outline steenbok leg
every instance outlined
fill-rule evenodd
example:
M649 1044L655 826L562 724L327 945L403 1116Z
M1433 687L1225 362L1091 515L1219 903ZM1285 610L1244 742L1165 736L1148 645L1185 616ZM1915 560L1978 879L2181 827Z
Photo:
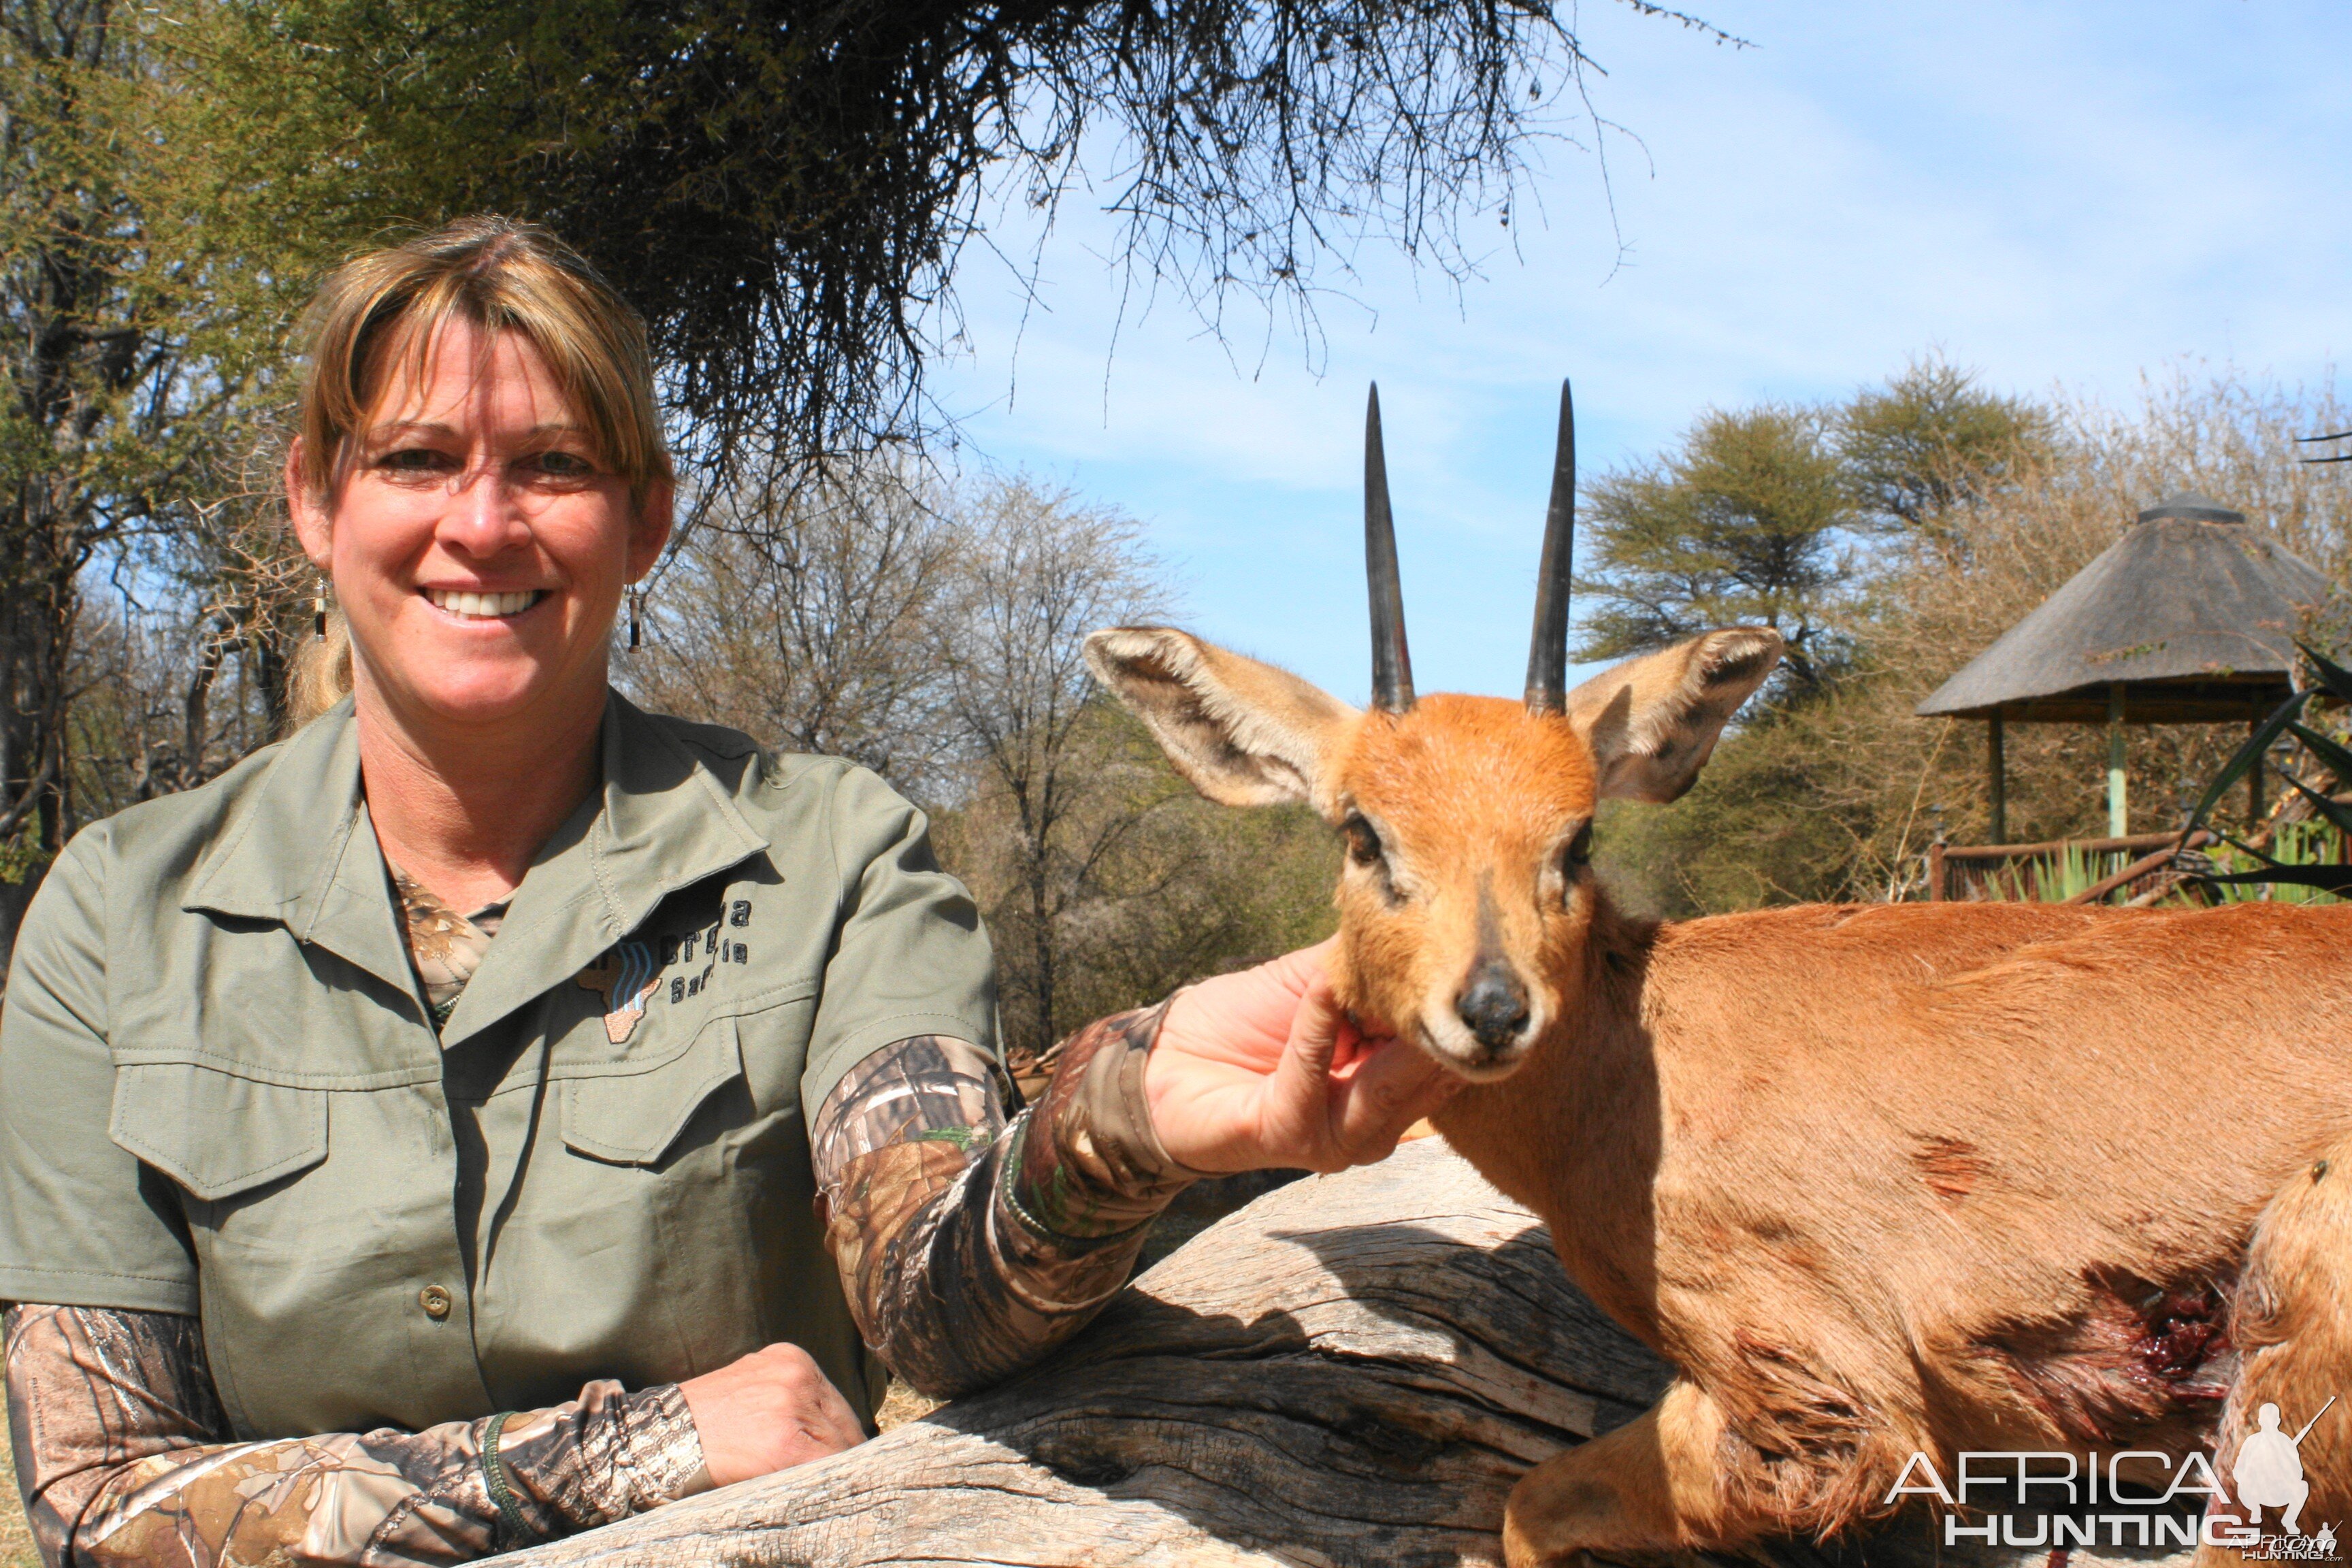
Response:
M1677 1380L1656 1406L1624 1426L1536 1466L1517 1483L1508 1500L1503 1536L1509 1568L1533 1568L1571 1560L1578 1552L1651 1552L1736 1546L1763 1532L1762 1521L1730 1516L1720 1488L1724 1421L1714 1401L1693 1384Z

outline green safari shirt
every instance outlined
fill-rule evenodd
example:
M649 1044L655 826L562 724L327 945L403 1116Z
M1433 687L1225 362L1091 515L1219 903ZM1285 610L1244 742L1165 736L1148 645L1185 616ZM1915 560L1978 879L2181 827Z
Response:
M601 1376L635 1387L686 1379L778 1340L801 1344L869 1420L882 1374L862 1348L814 1212L807 1122L848 1067L891 1041L936 1033L994 1047L991 952L971 899L931 858L924 816L869 773L833 758L767 756L739 732L649 715L612 693L601 732L602 784L538 854L474 977L437 1037L405 950L386 867L368 819L349 703L199 789L135 806L79 833L55 863L23 922L0 1022L0 1300L198 1314L214 1380L240 1439L426 1425L560 1403Z

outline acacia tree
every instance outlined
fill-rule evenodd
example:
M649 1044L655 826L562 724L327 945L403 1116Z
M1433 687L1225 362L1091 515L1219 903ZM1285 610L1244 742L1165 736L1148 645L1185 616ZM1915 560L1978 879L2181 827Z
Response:
M1508 208L1532 140L1580 100L1586 61L1570 25L1549 0L1155 0L1009 5L952 0L184 0L173 43L186 80L257 125L291 126L307 145L341 127L342 195L309 216L353 229L490 208L545 221L588 254L648 314L683 428L702 457L729 458L751 443L793 458L856 448L927 426L922 367L955 320L951 284L960 258L1002 200L1049 210L1081 184L1126 222L1122 254L1150 283L1168 283L1213 317L1236 293L1302 305L1360 241L1387 239L1457 273L1472 264L1461 223ZM1623 0L1638 11L1701 25L1642 0Z
M1584 618L1584 658L1606 658L1727 624L1770 625L1788 641L1786 667L1802 686L1819 686L1836 657L1841 534L1852 521L1847 482L1819 412L1767 404L1747 410L1708 413L1691 428L1676 449L1653 461L1601 475L1589 486L1588 557L1593 563L1577 585L1600 602Z
M1949 527L1959 507L1979 502L2049 460L2056 442L2054 418L2038 405L1983 390L1970 373L1929 356L1839 405L1766 405L1705 415L1668 453L1601 475L1589 485L1586 532L1590 567L1578 587L1599 602L1584 617L1584 658L1607 658L1727 624L1768 624L1787 638L1790 680L1775 689L1780 696L1817 692L1852 659L1863 605L1856 592L1874 545L1922 546L1944 554L1965 550L1965 531Z
M1923 850L1938 829L1958 842L1981 841L1990 829L1981 727L1916 716L1915 706L2114 543L2142 507L2172 491L2192 488L2223 498L2267 535L2341 582L2352 562L2352 513L2337 469L2305 466L2298 437L2352 425L2330 387L2300 387L2232 374L2204 381L2178 369L2147 379L2140 396L2120 406L2069 397L2017 410L2018 443L1987 440L1980 471L1952 470L1937 427L2000 431L2000 401L1971 384L1960 392L1993 405L1972 413L1943 396L1869 393L1846 406L1924 409L1927 434L1902 439L1944 489L1914 520L1882 511L1855 552L1855 592L1842 603L1840 626L1856 651L1828 700L1767 703L1725 740L1689 795L1669 811L1633 806L1603 819L1601 861L1633 901L1664 914L1714 912L1767 903L1916 897L1924 886ZM2106 736L2097 726L2021 725L2007 732L2007 837L2035 841L2104 834ZM2170 827L2245 735L2242 724L2152 726L2127 753L2135 833ZM2307 630L2333 651L2343 624L2325 612ZM1904 491L1934 498L1930 483L1906 480Z
M1832 437L1856 505L1864 512L1944 551L1958 547L1961 535L1937 526L1955 506L1979 500L2055 456L2057 423L2049 411L2027 400L1988 392L1971 373L1934 355L1919 358L1880 387L1864 389L1832 416Z

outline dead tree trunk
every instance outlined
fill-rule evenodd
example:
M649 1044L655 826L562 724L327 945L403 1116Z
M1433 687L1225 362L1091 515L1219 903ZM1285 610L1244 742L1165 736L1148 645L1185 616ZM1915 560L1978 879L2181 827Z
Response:
M1393 1568L1499 1563L1498 1524L1509 1486L1531 1464L1643 1410L1664 1388L1671 1370L1601 1316L1565 1279L1542 1228L1434 1139L1407 1146L1383 1164L1285 1186L1217 1225L1145 1275L1049 1364L1011 1384L960 1401L835 1458L725 1489L506 1560L519 1564L1020 1565L1024 1568L1362 1565ZM1833 1550L1790 1543L1772 1554L1790 1568L2039 1565L2048 1552L1954 1550L1933 1543L1923 1522Z

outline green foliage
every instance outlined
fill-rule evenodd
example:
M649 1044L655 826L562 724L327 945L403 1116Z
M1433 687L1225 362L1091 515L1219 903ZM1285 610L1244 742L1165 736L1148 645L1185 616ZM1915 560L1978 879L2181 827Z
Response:
M1872 828L1868 815L1825 780L1817 727L1806 721L1814 707L1835 708L1843 699L1835 695L1791 714L1769 709L1743 731L1721 744L1687 795L1668 807L1612 801L1603 807L1596 834L1595 862L1615 893L1631 908L1659 917L1681 918L1731 910L1885 894L1853 886L1858 843Z
M1951 541L1938 521L1953 509L1981 499L2051 452L2055 424L2044 409L1981 390L1969 373L1931 357L1836 407L1772 405L1706 414L1666 455L1601 476L1589 486L1584 532L1591 567L1578 591L1599 596L1601 607L1584 616L1583 658L1612 658L1726 624L1769 625L1786 638L1795 694L1816 692L1853 661L1857 626L1868 612L1860 598L1866 532L1908 532L1948 550ZM1789 700L1791 686L1783 682L1767 699Z
M2347 864L2343 847L2352 834L2352 809L2334 797L2352 782L2352 752L2336 737L2299 721L2317 698L2352 705L2352 673L2306 645L2301 650L2314 679L2281 704L2216 773L2187 820L2190 826L2203 826L2224 793L2262 762L2267 750L2287 736L2333 777L2325 789L2315 789L2289 771L2284 780L2300 799L2284 805L2308 814L2300 819L2284 816L2271 826L2267 846L2233 840L2212 856L2216 872L2200 879L2214 895L2231 901L2252 897L2306 902L2352 890L2352 864Z
M2043 858L2034 880L2035 894L2041 901L2063 903L2086 892L2117 868L2110 863L2121 857L2086 851L2071 842L2056 856Z
M2269 901L2303 903L2335 902L2352 883L2352 866L2346 865L2344 831L2328 822L2306 820L2279 823L2264 852L2224 845L2209 855L2219 875L2207 880L2212 897L2222 902ZM2325 880L2325 885L2309 884L2278 874L2283 871L2303 872Z
M2064 903L2085 892L2122 867L2129 858L2125 853L2090 851L2070 841L2057 854L2040 857L1998 868L1987 880L1985 894L1990 899Z
M1589 486L1585 529L1590 566L1578 592L1600 595L1601 607L1584 617L1583 658L1611 658L1726 624L1769 625L1788 639L1788 667L1804 685L1819 685L1834 653L1833 626L1842 578L1838 535L1850 521L1846 483L1822 416L1811 410L1767 405L1746 411L1708 413L1685 435L1678 449L1652 462L1599 477Z
M1832 416L1836 446L1854 505L1902 529L1928 530L1944 511L1983 496L2053 451L2056 424L2050 411L2025 401L1980 389L1972 374L1933 357L1917 360L1880 388L1864 388Z
M175 730L209 740L207 712L224 650L274 651L282 595L270 595L268 573L226 585L216 544L240 535L244 511L231 499L268 415L286 320L309 284L296 247L278 222L279 178L306 150L262 148L249 136L218 136L208 108L179 92L135 12L127 18L101 0L0 3L0 833L16 888L28 892L43 862L85 816L75 794L89 775L72 710L112 672L92 664L102 642L83 615L86 586L101 582L154 600L187 593L199 630ZM142 778L154 779L144 739L126 749L112 731L94 737L101 753L136 752ZM20 899L0 895L0 945L5 945ZM203 757L189 757L188 778L202 777ZM252 688L266 709L268 680Z

